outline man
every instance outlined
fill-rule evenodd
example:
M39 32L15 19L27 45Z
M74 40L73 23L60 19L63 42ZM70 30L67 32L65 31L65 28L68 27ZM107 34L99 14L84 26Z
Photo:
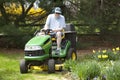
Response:
M56 52L59 53L61 49L61 43L62 37L61 36L63 28L66 27L65 20L64 16L60 14L63 12L61 12L61 8L57 7L56 7L53 14L50 14L47 18L46 23L44 29L51 29L56 33L57 43L57 48Z

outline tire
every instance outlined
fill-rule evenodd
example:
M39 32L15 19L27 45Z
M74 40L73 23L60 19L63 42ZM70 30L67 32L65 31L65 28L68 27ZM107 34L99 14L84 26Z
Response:
M23 75L23 73L27 73L28 72L28 68L27 64L25 60L21 60L20 63L20 71Z
M69 60L69 59L73 60L77 60L77 55L74 49L72 48L71 47L68 51L67 56L66 54L66 59Z
M55 73L55 60L53 59L49 59L48 62L48 73Z

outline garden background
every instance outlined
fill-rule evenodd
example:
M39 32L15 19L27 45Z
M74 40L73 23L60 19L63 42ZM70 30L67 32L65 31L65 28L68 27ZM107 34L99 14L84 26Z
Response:
M111 59L110 60L109 57L108 53L109 53L113 54L112 56L114 56L114 54L116 50L118 54L119 52L118 47L119 49L120 43L120 1L118 0L0 0L0 48L1 46L0 55L0 59L7 62L6 63L6 64L0 65L0 71L4 73L9 75L9 72L17 73L20 71L16 70L13 70L15 69L10 67L4 68L9 61L11 58L7 57L8 60L4 60L4 57L9 56L9 51L7 52L5 51L9 50L13 50L10 55L15 52L14 51L14 49L18 49L22 50L21 52L17 51L15 53L23 53L25 43L31 38L32 38L35 31L41 29L44 25L46 19L48 15L49 14L53 12L54 7L58 6L62 8L62 13L65 17L66 21L66 23L73 23L77 32L77 53L79 57L78 57L82 62L81 58L84 58L85 58L86 61L86 54L87 55L94 52L94 50L98 53L97 58L101 55L101 59L102 57L102 50L106 50L106 54L103 55L103 56L107 55L106 59L104 63L109 63L106 65L111 65ZM18 66L17 62L22 58L23 54L13 54L14 55L16 56L17 61L10 64L7 66L11 65L10 66L15 63L17 68L18 68ZM119 58L113 57L113 58L112 58L115 62L113 61L116 65L116 61L119 61ZM0 79L3 80L7 80L7 78L3 77L5 75L1 74ZM14 78L10 79L8 76L8 80L19 80L22 77L16 78ZM101 67L99 75L95 75L94 77L99 76L101 76ZM92 63L96 65L96 59L94 55L95 60L94 62ZM93 58L91 59L91 55L89 56L90 60L94 60ZM84 57L82 57L84 56L80 54L85 54ZM80 78L82 77L80 76L76 76ZM118 80L116 77L114 80ZM107 75L106 74L105 72L105 78ZM21 57L19 59L18 55L19 56ZM91 77L89 76L84 76L87 77ZM5 65L4 66L4 67L1 66ZM119 72L118 75L120 75ZM23 80L25 80L24 77ZM88 57L87 58L89 61ZM68 63L69 65L69 60ZM85 64L86 65L87 61ZM82 64L81 62L80 65ZM7 70L9 69L10 71Z

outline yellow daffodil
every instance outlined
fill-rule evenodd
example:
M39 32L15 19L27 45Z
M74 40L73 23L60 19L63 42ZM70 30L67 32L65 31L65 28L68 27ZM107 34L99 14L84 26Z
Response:
M103 59L108 58L108 55L102 55L102 57Z
M99 50L98 52L100 53L102 51Z
M102 58L102 55L98 55L98 58Z
M112 52L115 52L115 48L111 49L114 51Z
M108 51L106 50L101 51L104 53L105 53Z
M116 49L118 52L120 49L118 46Z
M94 51L93 49L93 53L96 53L95 49Z

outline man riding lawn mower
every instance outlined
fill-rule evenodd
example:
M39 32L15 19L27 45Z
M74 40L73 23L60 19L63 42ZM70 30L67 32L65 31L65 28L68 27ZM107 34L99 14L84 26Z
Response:
M24 59L20 61L20 72L23 73L27 73L29 70L36 69L48 70L48 73L54 73L56 69L57 70L62 70L63 65L64 61L70 59L75 60L77 59L76 50L76 33L73 25L69 24L67 25L66 26L65 32L64 30L65 35L63 35L61 45L61 49L59 54L56 54L56 48L57 46L56 39L52 33L52 30L49 29L44 31L46 33L44 34L43 35L43 31L37 34L30 40L29 40L25 46L25 50L24 48L25 54Z
M62 70L63 64L64 61L68 59L76 60L77 59L76 50L76 32L74 26L70 24L65 25L64 18L64 17L60 15L61 11L60 12L60 8L57 7L55 10L57 13L49 15L46 22L45 28L40 31L37 32L35 37L34 37L30 40L29 40L25 46L25 50L24 48L25 53L24 60L21 60L20 65L20 72L22 73L26 73L29 71L27 70L36 69L48 70L48 73L54 73L56 69L57 70ZM53 26L58 26L57 29ZM51 22L52 19L53 23L49 23ZM63 30L64 32L60 32ZM47 27L50 26L49 28ZM63 29L64 26L64 30Z

